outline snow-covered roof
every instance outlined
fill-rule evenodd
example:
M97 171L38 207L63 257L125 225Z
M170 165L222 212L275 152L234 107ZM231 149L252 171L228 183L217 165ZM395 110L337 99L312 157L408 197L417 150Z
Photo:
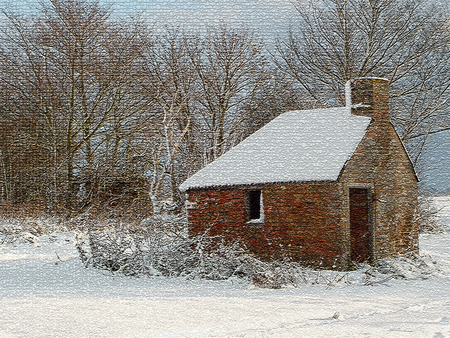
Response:
M337 179L342 168L352 155L365 134L371 119L367 117L352 115L348 107L285 112L233 148L186 180L180 187L181 191L198 188L238 185L247 185L309 181L333 181Z

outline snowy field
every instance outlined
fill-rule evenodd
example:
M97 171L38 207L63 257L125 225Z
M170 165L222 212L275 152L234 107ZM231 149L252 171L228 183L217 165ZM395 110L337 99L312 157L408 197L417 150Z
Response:
M350 273L327 272L311 274L309 282L294 287L275 290L257 288L239 279L224 281L188 280L180 278L134 278L112 275L103 271L84 268L73 245L73 233L68 233L39 237L39 247L24 241L0 245L0 338L13 337L272 337L450 337L450 227L448 233L420 235L420 251L428 265L421 273L411 273L410 279L373 279L374 283L367 283L367 267ZM439 197L434 201L441 209L440 218L443 223L450 226L450 197Z

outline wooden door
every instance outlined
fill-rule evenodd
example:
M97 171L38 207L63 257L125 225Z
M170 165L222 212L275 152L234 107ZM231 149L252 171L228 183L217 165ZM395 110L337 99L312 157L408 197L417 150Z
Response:
M351 248L350 246L351 254L351 259L352 261L361 263L370 260L370 242L369 219L368 189L354 188L349 189L350 228Z

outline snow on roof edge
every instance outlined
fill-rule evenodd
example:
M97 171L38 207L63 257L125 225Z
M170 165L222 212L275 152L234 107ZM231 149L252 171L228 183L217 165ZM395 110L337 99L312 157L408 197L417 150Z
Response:
M181 184L179 190L182 192L186 192L190 190L199 190L213 188L217 188L240 187L247 187L267 185L280 184L285 184L304 183L319 182L323 183L330 182L335 182L336 180L327 179L327 180L323 179L325 180L301 180L281 181L263 182L257 183L243 184L236 184L214 185L209 185L201 186L203 185L195 186L190 186L185 189L181 189Z

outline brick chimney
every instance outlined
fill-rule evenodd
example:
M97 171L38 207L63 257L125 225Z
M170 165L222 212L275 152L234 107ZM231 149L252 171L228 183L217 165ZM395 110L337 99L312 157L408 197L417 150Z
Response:
M359 78L348 80L346 87L346 102L347 106L351 106L351 113L355 115L372 117L376 122L389 122L389 80L382 78L373 78L367 77L365 78Z

